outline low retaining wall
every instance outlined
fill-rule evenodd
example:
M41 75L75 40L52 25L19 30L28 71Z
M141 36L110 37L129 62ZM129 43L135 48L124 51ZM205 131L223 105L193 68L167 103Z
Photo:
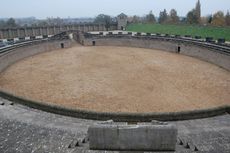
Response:
M0 96L15 102L34 108L58 114L81 118L89 119L102 120L107 120L112 119L115 121L142 122L149 122L152 120L168 121L177 120L182 120L202 118L210 117L223 114L230 112L230 105L225 106L202 110L198 110L181 112L157 113L110 113L96 112L84 110L80 110L68 108L61 106L53 105L28 99L15 95L6 92L2 90L0 92ZM230 59L228 55L221 51L193 45L190 43L173 42L169 41L151 40L144 38L126 38L120 37L118 38L97 38L85 39L83 43L85 45L92 45L92 41L95 41L95 45L103 45L126 46L159 49L172 52L178 52L178 45L182 46L181 47L181 53L191 56L197 57L204 60L208 61L223 67L230 70ZM22 46L18 46L13 47L5 52L0 53L0 72L4 71L7 67L20 60L24 58L38 54L60 48L62 43L66 49L66 47L71 47L73 43L69 40L62 40L57 41L45 41L33 43L33 42L28 45Z
M72 42L70 40L54 41L50 41L46 40L48 41L43 41L31 43L27 45L23 46L18 45L18 48L16 45L15 47L13 46L7 51L0 54L0 72L1 72L9 66L13 64L18 61L28 57L31 56L45 52L54 50L59 49L61 48L61 44L63 44L65 48L71 47L72 46Z
M219 115L222 115L226 113L229 113L230 107L230 105L213 108L201 110L188 111L180 112L155 113L121 113L101 112L97 112L85 110L82 110L67 108L63 106L60 106L52 104L36 101L15 95L11 93L8 93L4 91L0 91L0 97L2 97L11 101L19 103L33 108L57 114L86 119L101 120L105 121L111 119L118 122L151 122L152 120L165 121L187 120L191 119L195 119L211 117Z
M90 38L86 38L84 41L84 45L89 46L120 46L137 47L141 48L156 49L171 52L178 53L189 56L195 57L202 60L212 63L226 69L230 72L230 48L225 47L226 51L218 45L214 45L204 42L197 42L186 40L186 41L182 39L171 39L173 38L168 39L162 38L142 36L138 37L128 36L122 35L124 36L104 36L98 37L98 36Z

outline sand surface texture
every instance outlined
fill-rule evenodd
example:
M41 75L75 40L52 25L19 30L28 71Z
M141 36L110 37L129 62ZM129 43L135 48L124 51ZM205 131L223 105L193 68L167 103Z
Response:
M90 47L76 46L72 48L54 51L37 55L23 60L11 66L0 74L0 88L6 91L31 99L78 109L85 109L104 112L171 112L210 108L227 104L230 104L230 72L212 64L190 57L184 56L179 54L171 53L155 50L136 48L122 47Z

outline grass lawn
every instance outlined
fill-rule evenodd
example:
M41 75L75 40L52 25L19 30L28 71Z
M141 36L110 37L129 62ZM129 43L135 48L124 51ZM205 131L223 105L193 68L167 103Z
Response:
M128 31L152 33L170 34L187 35L196 36L200 36L203 38L208 37L212 37L215 39L221 38L225 38L228 41L230 41L230 27L214 27L206 26L188 25L170 25L152 24L143 24L139 23L141 24L131 24L127 26L126 30Z

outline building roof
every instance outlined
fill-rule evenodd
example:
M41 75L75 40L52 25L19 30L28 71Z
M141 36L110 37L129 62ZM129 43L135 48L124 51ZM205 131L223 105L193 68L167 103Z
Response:
M117 16L119 17L127 17L127 15L123 13L122 13Z

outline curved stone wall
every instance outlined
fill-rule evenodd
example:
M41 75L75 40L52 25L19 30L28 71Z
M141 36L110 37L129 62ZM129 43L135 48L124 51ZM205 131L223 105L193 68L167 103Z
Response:
M155 120L167 121L176 120L181 120L201 118L209 117L219 115L226 113L229 113L230 107L229 105L220 107L203 110L198 110L182 112L156 113L109 113L96 112L84 110L77 110L35 101L9 93L0 90L0 96L7 99L38 109L58 114L88 119L105 120L113 119L115 121L122 121L139 122ZM208 44L202 43L201 44L190 41L183 41L173 40L151 39L147 37L132 37L128 36L114 37L107 37L105 36L101 37L97 37L85 38L83 45L98 45L121 46L137 47L158 49L171 52L180 53L190 56L193 56L220 66L230 71L230 54L227 49L224 49L219 46L209 46ZM66 47L71 47L73 43L69 40L64 40L62 41L45 41L33 42L27 45L18 46L14 46L3 52L2 53L0 49L0 72L4 71L7 67L20 60L27 57L37 54L49 51L56 49L61 48L62 44ZM180 47L180 51L178 51L178 47Z
M103 46L119 46L138 47L143 48L156 49L170 52L179 53L197 58L217 65L230 71L230 47L225 47L220 45L203 42L198 41L178 39L168 38L149 37L145 36L136 37L130 36L95 36L97 37L86 38L84 41L84 45L88 45L90 46L94 45Z
M153 120L164 121L188 120L191 119L205 118L220 115L227 113L229 113L230 108L229 104L228 106L224 106L213 108L202 110L187 111L181 112L156 113L119 113L101 112L97 112L85 110L80 110L63 107L64 106L53 105L42 102L35 101L28 99L2 91L0 91L0 96L7 99L27 106L49 112L57 114L63 115L80 118L98 120L111 120L111 119L118 122L149 122Z
M45 52L50 51L61 48L61 44L63 44L65 48L71 47L72 43L70 40L54 41L49 41L45 40L47 41L37 41L23 45L17 45L10 47L6 50L6 48L4 52L0 50L0 72L1 72L9 66L22 59L27 57L35 55L41 53Z

